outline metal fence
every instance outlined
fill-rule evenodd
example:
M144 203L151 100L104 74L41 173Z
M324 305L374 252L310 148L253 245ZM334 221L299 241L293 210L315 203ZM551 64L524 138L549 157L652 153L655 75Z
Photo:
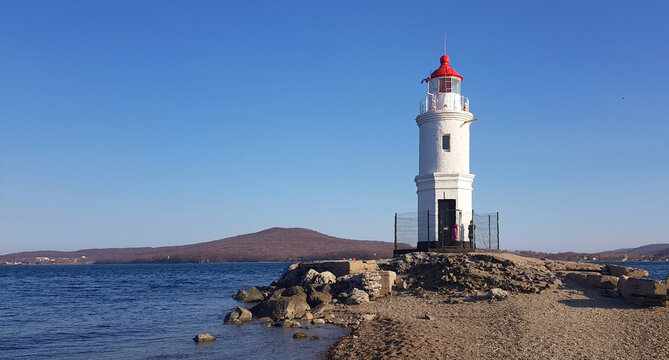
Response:
M408 212L404 213L396 213L394 219L394 234L395 250L402 249L417 248L419 237L419 229L426 229L423 233L425 238L420 241L427 241L431 244L436 244L437 240L435 234L430 235L428 229L439 221L437 217L433 214L425 213L420 216L415 212ZM481 249L499 249L499 212L485 214L473 213L474 236L473 247ZM459 241L463 241L468 242L469 232L468 226L462 223L462 214L458 211L457 223L460 223L457 233L452 236ZM466 230L468 235L464 235Z
M395 213L395 249L416 248L418 240L418 227L417 213Z
M475 247L481 249L499 249L499 212L495 212L493 213L482 214L474 213L473 221L475 226Z

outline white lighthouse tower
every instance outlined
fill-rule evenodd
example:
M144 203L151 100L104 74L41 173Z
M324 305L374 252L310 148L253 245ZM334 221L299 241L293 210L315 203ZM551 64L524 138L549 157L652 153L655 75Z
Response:
M419 143L419 174L415 177L418 199L418 250L425 250L429 248L455 246L470 247L467 231L472 217L472 185L475 175L470 173L470 125L474 120L469 108L469 100L461 95L461 83L463 79L449 64L450 58L444 54L440 59L441 66L427 78L428 90L425 102L421 103L420 112L416 119L420 134Z

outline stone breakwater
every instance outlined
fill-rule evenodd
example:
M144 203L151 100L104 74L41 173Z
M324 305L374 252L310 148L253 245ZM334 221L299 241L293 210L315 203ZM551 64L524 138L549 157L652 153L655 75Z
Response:
M366 323L381 321L370 311L361 313L355 309L366 309L364 304L396 295L403 299L407 297L429 302L434 297L447 304L465 304L481 302L508 301L509 296L541 294L547 292L558 294L570 282L594 289L609 298L636 306L667 306L667 282L646 279L647 273L642 270L617 266L535 259L504 253L439 254L435 253L409 253L396 258L376 261L322 261L294 264L276 281L268 285L239 290L232 296L245 304L231 311L225 318L225 324L243 324L255 318L265 327L277 326L307 329L329 323L344 326L354 331ZM432 319L434 314L415 314L417 318ZM392 303L393 299L385 299L383 303Z
M281 278L269 285L241 289L233 294L234 298L246 304L250 308L238 307L225 316L225 324L239 324L250 321L256 316L264 326L302 327L332 323L341 323L331 314L336 306L353 305L366 303L380 297L390 295L396 282L396 272L381 269L376 261L318 261L291 265Z

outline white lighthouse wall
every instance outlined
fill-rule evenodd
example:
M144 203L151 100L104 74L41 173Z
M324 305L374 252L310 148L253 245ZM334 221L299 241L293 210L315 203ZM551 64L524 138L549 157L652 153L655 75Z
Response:
M460 239L464 241L468 241L468 227L469 223L472 219L472 184L475 176L471 174L443 174L436 173L423 176L416 176L416 180L418 199L418 241L433 241L437 240L438 228L438 201L441 199L454 199L456 202L456 209L461 211L462 215L462 221L458 220L458 225L464 225L463 233L460 234ZM429 228L427 216L429 210Z
M418 116L416 120L419 126L419 176L435 173L458 174L469 174L469 154L470 150L469 133L471 122L466 122L473 119L472 113L461 111L430 111ZM442 140L444 135L450 135L450 152L442 149Z

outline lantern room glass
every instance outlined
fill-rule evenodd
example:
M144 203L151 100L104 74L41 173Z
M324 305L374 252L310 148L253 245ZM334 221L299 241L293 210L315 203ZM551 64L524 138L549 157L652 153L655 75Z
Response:
M460 83L461 83L460 79L453 77L443 77L438 79L438 89L439 93L455 93L460 94Z

